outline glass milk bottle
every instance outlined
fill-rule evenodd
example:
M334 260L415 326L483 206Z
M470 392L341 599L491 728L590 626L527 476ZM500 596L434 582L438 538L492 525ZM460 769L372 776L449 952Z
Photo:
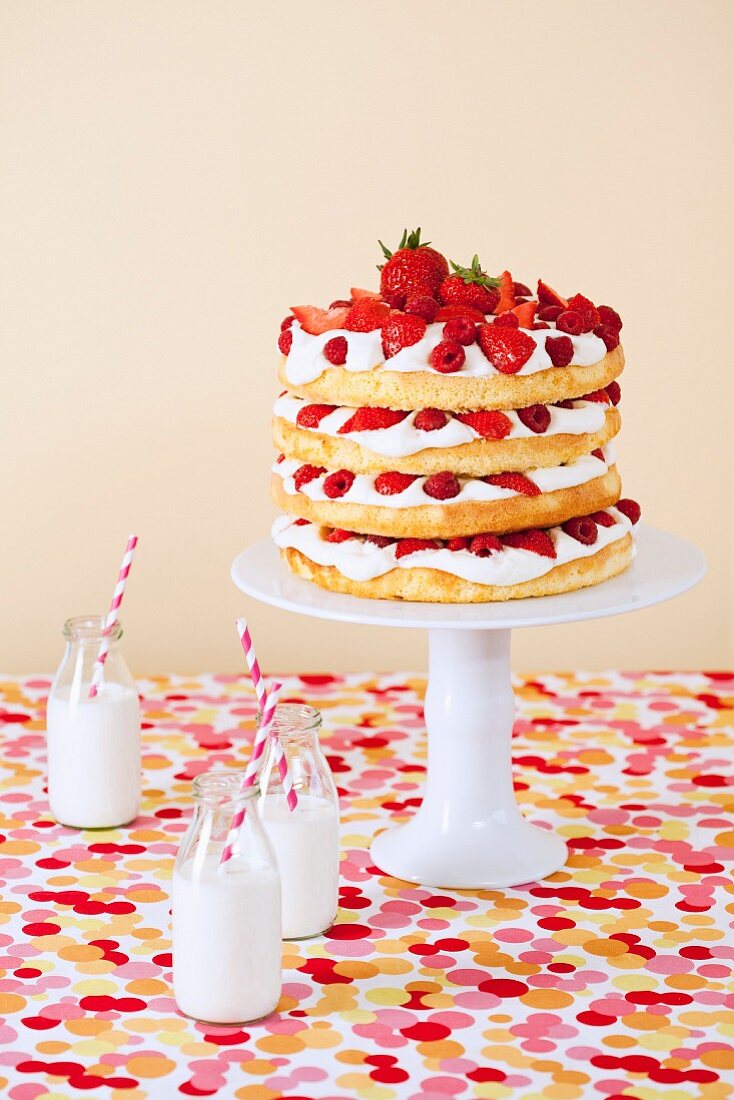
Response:
M88 829L117 827L131 822L138 814L141 788L140 711L136 687L118 647L123 628L116 622L109 636L110 646L97 696L90 698L93 667L103 639L104 619L98 616L82 616L67 620L63 629L66 649L50 691L47 706L48 797L51 813L58 822L68 826Z
M175 862L172 893L172 939L174 995L181 1013L209 1024L238 1024L260 1019L274 1011L281 994L281 919L279 875L272 849L255 806L259 790L256 784L242 792L240 775L214 771L199 776L193 781L194 815ZM244 806L245 814L230 860L221 865L221 857L235 813Z
M329 928L336 916L338 905L339 849L339 814L337 793L329 767L321 751L318 736L322 716L313 707L298 704L277 705L272 732L283 747L298 800L298 806L292 813L288 808L274 757L273 743L270 739L264 756L260 779L262 793L260 808L265 826L275 852L280 872L283 906L283 939L297 939L315 936Z

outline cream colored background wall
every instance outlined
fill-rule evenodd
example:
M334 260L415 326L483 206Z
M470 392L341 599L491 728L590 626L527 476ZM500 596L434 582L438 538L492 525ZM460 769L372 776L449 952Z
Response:
M734 8L727 0L693 5L677 0L490 2L261 3L177 0L5 0L0 11L3 192L2 245L4 467L2 565L3 628L0 666L9 671L52 669L59 657L61 623L66 615L105 607L128 529L142 539L126 602L127 654L136 672L241 668L232 618L249 611L265 664L282 670L422 666L424 641L417 635L317 623L252 605L233 590L227 574L235 552L268 531L269 411L276 390L274 336L289 303L328 301L376 280L377 240L396 241L404 225L421 225L441 248L462 261L477 251L492 271L508 265L525 282L540 274L562 289L581 290L621 310L627 356L620 451L625 490L643 502L646 520L696 539L709 556L710 573L698 590L664 607L606 622L518 633L514 661L521 668L719 666L731 661L732 529L732 88L729 76Z

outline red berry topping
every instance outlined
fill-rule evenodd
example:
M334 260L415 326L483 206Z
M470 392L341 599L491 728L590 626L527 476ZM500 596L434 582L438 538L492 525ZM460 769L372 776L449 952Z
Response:
M535 496L540 495L541 491L539 487L531 480L521 473L515 472L505 472L484 477L483 480L487 483L494 486L514 491L519 494L530 496Z
M370 298L379 301L381 297L380 292L372 291L362 288L352 287L350 288L351 298L350 304L362 298Z
M574 351L573 344L569 337L564 335L559 337L548 336L545 340L545 348L554 367L564 367L569 365L573 359Z
M446 541L446 548L452 552L456 552L468 549L471 541L468 537L453 537Z
M516 298L519 297L532 297L532 291L524 284L514 280L513 285L513 292Z
M597 448L591 452L592 456L606 463L606 460L602 448Z
M641 507L637 502L630 498L624 498L617 501L616 508L621 512L630 520L633 525L639 521L641 514Z
M484 439L502 439L509 435L512 429L512 421L503 412L495 410L481 410L479 411L457 414L458 419L472 428Z
M524 425L536 434L542 434L548 429L551 419L551 415L547 406L542 404L536 404L525 408L516 410L518 417Z
M494 311L497 315L514 308L517 303L516 302L512 277L509 271L504 271L500 277L500 297Z
M417 476L393 471L387 471L378 475L374 482L374 486L377 492L382 495L389 496L400 494L404 491L416 480Z
M323 404L309 404L302 407L299 411L296 418L296 423L299 427L306 428L318 428L321 420L335 410L336 406Z
M438 543L431 539L411 538L399 540L396 547L395 556L399 559L422 550L438 549Z
M288 355L291 349L293 339L293 335L290 329L285 329L280 332L278 339L278 347L281 353L286 356Z
M386 429L402 421L408 416L407 412L378 407L360 407L354 413L338 430L338 434Z
M529 327L533 330L546 330L550 328L550 324L540 321L542 322L535 322Z
M512 533L504 536L502 540L505 546L527 550L542 556L555 559L557 555L553 541L546 531L539 529L529 529L524 531Z
M478 323L483 323L485 320L485 315L479 310L470 306L464 305L443 305L439 309L435 319L438 322L443 322L458 317L466 317Z
M403 292L391 291L385 294L383 299L386 304L392 309L401 311L404 310L406 302L406 296Z
M591 514L591 518L595 521L598 526L609 527L614 526L616 522L614 518L607 511L599 511Z
M561 400L554 403L556 408L570 409L574 409L574 401L570 399L566 400Z
M576 294L569 299L568 304L569 311L575 311L581 314L583 322L583 327L582 331L586 332L591 331L600 323L601 319L599 313L591 300L580 294Z
M438 252L420 241L420 228L409 234L405 229L398 249L393 253L379 242L387 262L381 268L380 288L384 299L387 294L397 292L409 297L416 296L436 296L439 286L448 273L448 265L446 259Z
M472 537L469 547L470 552L480 557L485 558L496 552L501 551L502 544L499 538L493 534L485 533Z
M384 548L390 545L396 541L395 539L387 536L371 535L367 535L366 541L379 547Z
M420 317L428 323L432 323L436 316L439 306L435 299L431 297L423 295L424 296L413 297L408 299L404 309L406 313Z
M526 333L518 330L498 328L496 323L480 325L478 341L483 352L493 366L503 374L516 374L531 357L536 347L535 341Z
M609 398L606 389L601 389L587 394L577 399L584 401L605 404L609 404Z
M341 543L355 537L353 532L343 529L334 528L330 530L327 536L327 541L331 543Z
M290 328L293 324L296 319L294 315L290 314L282 321L280 326L280 330L283 331Z
M429 476L424 483L423 490L426 495L438 500L444 500L457 497L461 490L461 486L459 481L453 473L445 471Z
M434 369L442 373L452 373L460 370L464 363L466 358L463 346L455 340L443 340L431 351L430 362Z
M342 365L346 362L348 349L347 339L342 336L330 338L324 346L323 353L328 362L334 365Z
M605 387L610 401L615 407L619 404L621 397L621 388L619 384L615 379Z
M542 307L537 311L537 316L539 321L551 322L556 320L559 315L563 312L563 307L556 305L547 305Z
M354 481L355 475L350 471L343 469L328 475L323 482L323 491L330 499L334 499L342 497L348 492Z
M574 310L565 310L560 314L556 320L556 326L558 330L573 335L580 335L584 330L584 322L581 314Z
M366 332L372 331L382 328L390 313L389 307L385 303L377 301L371 298L360 298L347 312L343 327L349 331Z
M562 530L583 545L592 545L597 541L598 533L597 524L591 516L573 517L562 524Z
M293 526L302 526L311 525L311 521L305 518L298 518L293 521Z
M281 464L285 459L285 455L286 454L280 453L276 459L276 464Z
M620 315L610 306L602 305L597 308L601 323L619 332L623 326Z
M324 467L305 464L299 467L293 475L296 489L300 491L302 487L326 472Z
M610 326L603 324L597 324L593 330L594 334L603 340L607 351L611 351L618 346L620 342L619 335L619 330L611 328Z
M542 305L555 306L561 307L561 309L566 309L568 305L567 300L557 293L552 287L540 280L539 279L537 287L537 296L539 301Z
M500 294L497 288L498 280L488 276L481 267L478 256L474 255L470 268L465 268L451 262L454 273L443 280L439 288L439 294L443 305L467 305L477 309L484 313L492 313L499 302Z
M345 308L351 308L353 303L351 299L348 300L344 299L336 300L331 303L329 307L330 310L334 309Z
M519 328L520 326L520 322L518 317L511 310L497 316L493 323L496 327Z
M521 328L530 329L533 327L536 313L538 307L538 303L534 301L528 301L514 307L512 314L517 318Z
M327 310L312 306L299 306L291 308L302 329L309 334L316 335L334 329L344 328L346 318L350 310L342 307Z
M447 321L443 329L443 335L444 339L454 341L464 346L468 346L475 342L476 336L476 325L472 319L466 316L458 316Z
M432 408L419 410L414 419L414 426L421 431L432 431L441 429L447 424L449 418L445 412L441 410Z
M426 330L426 323L422 318L407 314L390 314L382 328L382 348L386 360L397 354L401 349L414 345L422 339Z

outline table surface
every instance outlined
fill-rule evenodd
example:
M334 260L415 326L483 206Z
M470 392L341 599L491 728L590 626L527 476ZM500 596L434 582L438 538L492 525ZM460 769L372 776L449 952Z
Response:
M284 947L284 987L278 1013L244 1030L198 1026L178 1014L171 991L168 891L175 852L191 810L190 780L204 769L242 767L253 728L254 701L243 679L232 676L160 677L140 681L144 719L144 803L141 817L127 829L81 833L53 824L43 791L45 677L2 681L0 799L0 1092L14 1100L49 1100L86 1095L132 1100L183 1095L268 1100L281 1096L347 1100L610 1099L622 1097L719 1100L734 1095L733 947L726 930L734 908L731 779L734 677L721 674L576 674L519 681L514 759L519 801L528 817L556 829L571 846L570 864L547 880L512 889L480 892L424 890L384 876L369 862L368 845L376 828L406 819L420 800L426 750L422 711L424 679L406 674L285 677L284 698L312 701L325 715L324 745L342 795L342 903L337 924L326 937Z

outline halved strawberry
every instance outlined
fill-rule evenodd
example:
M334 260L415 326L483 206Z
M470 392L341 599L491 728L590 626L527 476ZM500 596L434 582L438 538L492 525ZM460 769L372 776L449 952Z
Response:
M500 277L500 297L493 314L497 315L515 307L516 301L514 290L514 283L511 275L509 271L505 270Z
M296 418L296 423L299 427L316 429L319 425L321 420L335 410L336 406L324 404L309 404L301 407Z
M339 429L337 434L385 429L399 423L408 416L407 412L378 407L360 407Z
M488 324L479 326L478 342L488 360L497 370L504 374L516 374L531 357L536 347L536 342L522 330Z
M498 410L481 410L455 414L458 420L474 429L482 438L499 440L508 436L512 429L512 422L506 414Z
M343 328L347 316L350 311L347 307L339 307L327 310L313 306L291 307L291 311L295 316L304 331L313 335L317 335L333 329Z
M378 301L371 297L365 297L356 301L354 305L348 310L343 327L349 331L368 332L382 328L389 315L389 307L384 303Z
M539 529L528 529L503 536L502 541L504 545L509 547L528 550L542 556L555 559L557 554L552 540L546 531Z
M518 318L520 327L526 329L531 329L534 323L538 304L536 301L530 301L514 307L511 312Z
M395 552L396 559L399 559L416 552L439 548L439 544L435 540L420 538L406 538L398 541Z
M531 480L522 474L517 472L505 472L484 477L483 480L490 485L507 489L523 495L532 496L540 495L541 491L539 487Z
M412 484L416 481L418 475L412 475L403 473L396 471L385 471L377 476L374 481L374 486L377 492L385 496L397 495L403 492Z
M396 313L389 316L382 327L382 346L385 359L389 359L404 348L415 344L421 340L426 330L426 323L422 318L409 314Z
M466 317L478 323L483 323L486 319L484 313L477 309L469 305L455 304L441 306L436 314L435 319L436 322L442 322L450 320L457 317Z
M366 298L377 300L380 300L380 292L375 292L360 288L352 287L350 291L353 301L357 301Z
M537 287L537 296L540 303L544 305L558 306L564 309L568 308L568 301L546 283L539 279Z

